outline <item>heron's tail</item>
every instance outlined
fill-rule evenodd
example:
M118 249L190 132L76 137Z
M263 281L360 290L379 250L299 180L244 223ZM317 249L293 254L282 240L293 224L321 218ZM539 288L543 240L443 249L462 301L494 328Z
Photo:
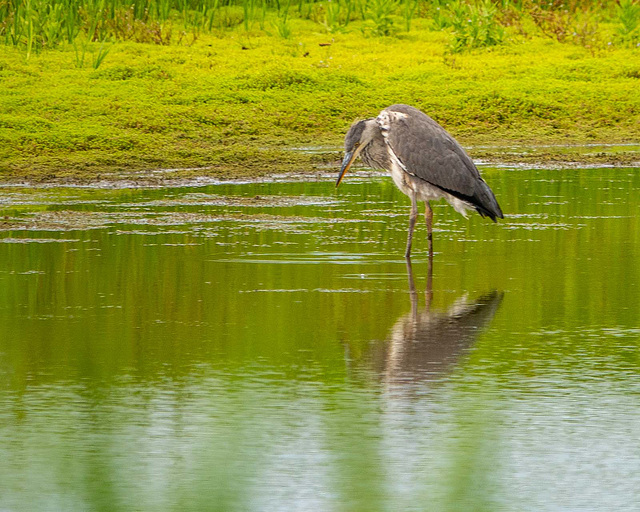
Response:
M482 217L488 217L495 223L497 218L504 218L503 213L491 189L483 180L478 180L477 185L476 193L474 196L474 202L473 203L476 210Z

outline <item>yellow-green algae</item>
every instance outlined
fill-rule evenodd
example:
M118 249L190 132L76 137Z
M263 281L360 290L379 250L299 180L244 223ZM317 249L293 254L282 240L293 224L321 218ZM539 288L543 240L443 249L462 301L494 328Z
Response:
M504 162L571 161L601 164L640 161L636 147L619 146L616 151L592 151L570 146L588 143L639 143L640 139L640 49L611 46L598 51L541 37L511 37L505 45L454 55L449 52L450 33L433 30L427 20L416 19L410 32L391 37L364 37L359 30L329 35L309 20L292 20L292 38L286 39L257 30L248 32L239 27L222 38L203 34L193 44L166 46L127 42L114 44L100 68L77 67L72 45L26 57L24 51L3 46L0 55L0 181L27 179L35 181L95 180L160 169L188 169L172 173L172 177L202 175L228 178L264 175L288 171L306 172L336 162L345 131L354 119L372 116L391 103L409 103L422 109L447 128L476 158ZM322 148L318 151L300 151L293 148ZM535 151L522 151L520 147L536 146Z

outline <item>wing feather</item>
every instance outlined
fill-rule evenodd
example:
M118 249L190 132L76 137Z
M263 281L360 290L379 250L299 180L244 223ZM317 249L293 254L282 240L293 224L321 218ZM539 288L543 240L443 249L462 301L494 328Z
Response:
M384 110L378 120L386 141L399 159L407 172L474 206L481 215L487 215L494 220L498 217L502 218L502 213L492 192L482 179L475 165L463 149L447 131L431 118L417 109L406 105L394 105Z

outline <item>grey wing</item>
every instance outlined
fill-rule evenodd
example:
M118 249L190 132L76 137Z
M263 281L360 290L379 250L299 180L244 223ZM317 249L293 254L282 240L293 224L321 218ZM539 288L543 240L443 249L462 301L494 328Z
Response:
M483 216L488 216L494 221L496 217L503 218L502 213L493 193L481 177L479 172L470 158L450 134L430 117L415 108L405 105L394 105L384 110L388 112L387 125L381 127L386 136L386 141L409 173L472 205Z

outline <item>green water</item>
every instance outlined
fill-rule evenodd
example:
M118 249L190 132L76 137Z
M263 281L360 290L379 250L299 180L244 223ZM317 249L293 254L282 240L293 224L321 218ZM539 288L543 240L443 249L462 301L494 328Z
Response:
M388 178L364 173L348 176L337 192L332 181L231 184L149 190L0 188L0 511L170 510L281 511L452 511L637 510L640 496L640 175L639 169L523 170L487 168L483 171L507 217L496 225L475 215L465 220L443 203L435 207L433 280L428 288L424 225L417 226L412 270L416 293L412 293L403 256L409 204Z

